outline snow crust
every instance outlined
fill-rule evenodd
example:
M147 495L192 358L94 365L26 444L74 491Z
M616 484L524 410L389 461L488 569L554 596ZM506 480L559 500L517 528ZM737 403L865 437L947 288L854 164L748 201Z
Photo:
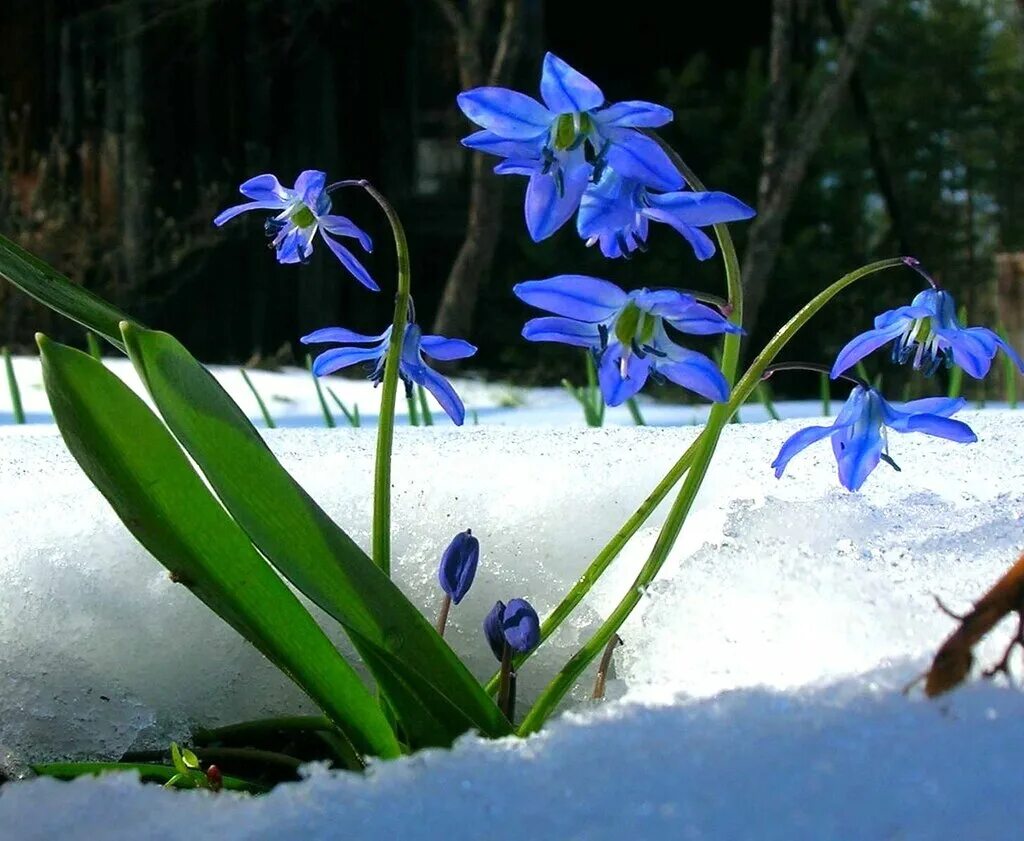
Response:
M586 702L588 673L569 712L531 740L488 743L468 736L455 747L377 766L366 778L320 773L261 799L162 792L125 776L63 784L41 779L0 788L0 837L25 838L172 838L187 830L199 838L335 837L340 830L361 838L1016 838L1022 817L1019 760L1024 743L1024 697L998 684L974 685L937 704L900 694L953 625L931 601L935 593L956 609L980 596L1020 552L1024 497L1024 415L987 411L961 413L979 434L979 444L963 446L914 435L892 435L891 452L903 473L880 466L858 495L839 488L829 445L811 447L777 481L768 466L781 444L803 421L730 426L676 551L622 632L608 703ZM50 756L98 756L179 736L193 723L214 724L302 708L298 694L137 547L75 465L52 429L0 430L0 751L13 765ZM433 427L401 430L395 443L395 578L431 616L437 604L436 561L454 532L471 526L483 546L474 590L453 613L453 645L482 678L495 664L477 629L494 599L525 595L545 614L698 432L689 428L571 430ZM267 438L286 466L359 542L368 542L373 435L368 429L274 431ZM627 589L655 539L661 511L635 539L566 630L520 674L526 702ZM980 652L994 660L1009 636L1008 627Z

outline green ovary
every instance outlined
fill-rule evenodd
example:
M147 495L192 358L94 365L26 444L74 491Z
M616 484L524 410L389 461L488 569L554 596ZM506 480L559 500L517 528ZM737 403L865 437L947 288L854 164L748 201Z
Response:
M310 227L316 223L316 218L312 211L304 204L301 204L289 214L289 218L299 229Z

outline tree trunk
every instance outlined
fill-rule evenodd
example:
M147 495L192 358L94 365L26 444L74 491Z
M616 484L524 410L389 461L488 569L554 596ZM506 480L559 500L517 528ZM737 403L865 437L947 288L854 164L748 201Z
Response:
M837 59L835 71L820 87L812 84L804 91L801 106L791 123L793 129L787 146L770 157L764 156L762 183L759 192L758 214L749 230L742 271L744 290L744 320L748 335L752 334L767 290L767 283L777 260L784 224L806 175L807 168L841 102L860 53L871 31L873 21L883 0L862 0ZM773 30L773 56L776 48L775 37L788 37L786 27ZM774 107L767 119L772 120L779 118ZM773 129L766 129L766 136Z
M147 273L149 183L150 179L146 155L144 110L146 89L144 81L143 34L144 22L141 0L130 0L123 5L121 38L123 47L123 114L121 204L123 264L128 294L138 294L144 284Z
M446 282L433 326L435 334L465 337L472 334L474 312L480 289L490 273L502 226L502 203L503 183L491 171L492 162L479 152L472 155L469 203L465 236ZM486 27L487 0L473 0L468 21L449 0L438 0L438 4L454 32L462 87L466 89L484 84L496 85L507 84L512 74L520 47L522 0L505 0L502 25L488 77L484 78L481 59L483 34Z

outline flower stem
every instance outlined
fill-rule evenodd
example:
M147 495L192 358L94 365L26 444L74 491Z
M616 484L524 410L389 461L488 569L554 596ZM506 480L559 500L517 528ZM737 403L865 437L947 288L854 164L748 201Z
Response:
M394 422L401 351L409 316L411 293L411 269L408 245L403 226L394 208L383 195L366 180L338 181L327 188L328 192L341 187L355 186L364 189L381 207L391 226L395 245L397 262L397 287L390 342L385 362L376 450L372 539L372 556L374 561L385 573L390 575L391 545L391 460L393 445Z
M904 264L899 257L872 263L846 275L818 294L791 318L758 355L733 389L729 401L714 406L704 431L694 444L697 450L681 490L668 515L649 558L629 590L592 638L574 655L539 696L518 730L521 735L532 733L540 728L583 671L601 652L639 602L648 585L654 580L672 548L700 488L722 430L729 419L753 392L764 373L778 354L799 330L838 293L856 281L885 269ZM738 336L726 335L723 370L727 379L731 379L729 365L735 366L738 350ZM732 277L732 284L738 284L738 277Z
M621 644L622 640L618 634L614 634L607 645L600 661L592 695L592 700L599 700L604 698L606 688L607 676L611 663L615 648Z
M7 348L4 347L0 349L0 355L3 359L11 402L13 419L15 424L25 424L26 419L21 398L20 390L14 370L11 356Z
M439 611L436 627L438 634L443 637L444 635L452 602L451 596L446 593L443 597Z
M515 675L511 648L506 642L503 646L498 697L498 706L511 724L513 722L515 698Z

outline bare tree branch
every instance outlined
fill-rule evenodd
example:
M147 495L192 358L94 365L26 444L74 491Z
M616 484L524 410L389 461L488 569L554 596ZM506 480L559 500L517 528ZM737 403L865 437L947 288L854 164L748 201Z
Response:
M498 37L498 42L491 65L488 81L490 85L508 84L521 50L522 40L520 35L521 29L522 0L505 0L504 6L502 27Z

